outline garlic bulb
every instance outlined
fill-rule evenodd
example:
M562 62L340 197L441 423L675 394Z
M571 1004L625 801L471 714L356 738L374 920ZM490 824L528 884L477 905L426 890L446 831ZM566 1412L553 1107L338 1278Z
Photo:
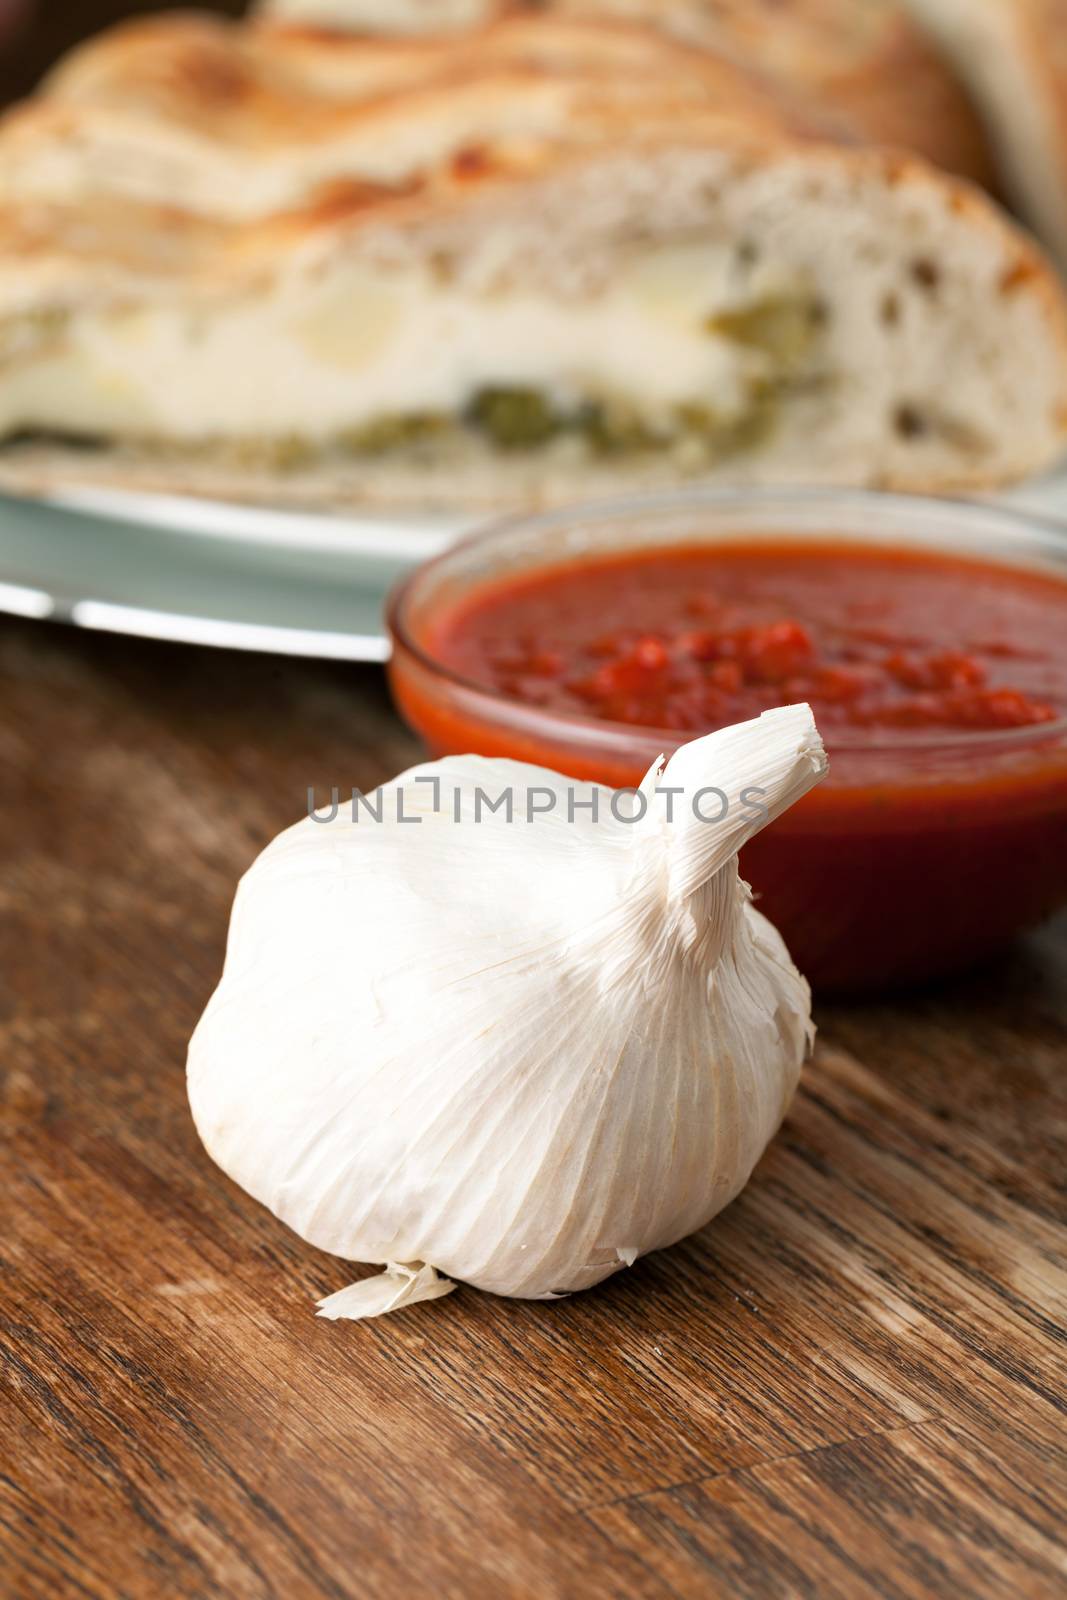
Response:
M826 762L809 708L794 705L690 742L625 796L520 763L461 756L419 766L327 821L309 816L280 835L249 869L236 896L224 974L190 1044L188 1079L192 1110L205 1147L225 1171L306 1240L343 1258L384 1264L387 1270L323 1301L325 1316L367 1316L447 1292L456 1278L501 1295L546 1298L591 1286L635 1259L699 1229L739 1192L784 1114L811 1039L809 990L736 871L739 846L822 777Z

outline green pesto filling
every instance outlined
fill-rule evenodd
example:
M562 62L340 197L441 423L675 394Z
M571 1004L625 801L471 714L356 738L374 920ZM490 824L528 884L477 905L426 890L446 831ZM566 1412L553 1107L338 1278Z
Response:
M697 460L711 461L755 446L768 436L777 418L784 391L779 385L753 384L743 409L724 417L708 405L688 403L675 406L668 417L655 428L621 400L588 402L572 410L557 409L546 394L531 388L496 386L478 391L460 416L446 413L415 413L381 418L321 445L296 435L268 440L228 441L221 446L227 455L268 465L273 470L296 471L331 453L375 459L400 451L420 451L433 458L471 438L482 438L502 453L532 452L568 438L580 442L591 457L617 458L685 450Z
M201 449L243 465L281 472L297 472L337 455L357 459L377 460L399 452L413 453L430 463L448 459L470 439L483 439L499 452L516 455L541 450L568 439L577 441L591 458L619 459L675 453L695 469L758 446L775 427L785 395L799 387L795 382L752 383L743 409L724 416L709 405L688 403L675 406L666 420L654 427L622 400L588 402L570 411L555 408L548 396L531 388L495 386L478 391L462 414L420 413L388 416L320 443L295 434L280 437L216 440Z
M383 418L344 435L340 445L353 453L370 455L472 433L486 439L500 451L529 451L566 437L579 438L595 456L665 452L685 445L712 458L748 449L765 439L774 424L783 396L795 383L825 321L825 309L811 295L779 295L708 319L706 331L765 358L761 374L750 379L746 403L740 412L723 415L710 403L691 402L675 405L668 417L653 425L637 406L619 398L590 400L576 407L560 407L546 394L531 387L496 385L479 388L460 417L442 413L419 413Z
M548 394L528 386L489 385L478 389L460 413L422 411L381 417L322 442L298 435L218 439L187 445L158 441L143 441L168 453L212 455L241 465L282 472L299 471L337 455L373 459L404 451L445 458L472 438L484 440L500 452L529 452L569 439L577 441L591 457L625 457L674 453L697 468L756 447L771 435L786 397L813 382L810 358L827 313L811 295L779 295L707 319L706 333L738 345L755 356L743 406L723 414L710 400L679 403L652 423L639 405L621 397L595 398L569 406L558 404ZM48 342L63 333L64 312L43 310L21 320L21 344ZM0 328L0 360L7 348Z
M810 297L783 296L769 298L754 305L713 316L705 323L707 331L765 355L781 368L796 369L809 353L819 330L825 324L826 312L821 303Z
M70 320L70 312L58 307L44 307L25 312L0 324L0 363L38 354L43 348L58 341Z

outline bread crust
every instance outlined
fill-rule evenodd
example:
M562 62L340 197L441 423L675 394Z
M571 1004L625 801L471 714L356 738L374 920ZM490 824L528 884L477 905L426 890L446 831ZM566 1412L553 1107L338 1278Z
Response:
M543 148L656 140L684 123L704 137L832 141L841 131L758 75L727 59L632 24L523 16L493 22L462 40L342 40L245 27L211 18L181 14L124 24L74 52L35 97L0 120L0 205L23 201L83 203L94 192L165 204L174 194L203 215L249 222L304 205L309 198L358 181L390 186L422 181L427 172L450 160L491 161L497 146Z
M179 13L122 23L72 52L44 83L42 95L26 103L14 116L45 106L134 113L228 142L237 141L261 149L315 143L353 122L387 119L395 108L416 121L436 97L461 95L467 86L504 84L521 99L541 84L575 82L608 98L624 84L631 91L646 85L651 100L673 90L677 103L703 98L707 111L739 111L790 134L833 138L834 120L820 113L802 93L793 94L757 66L708 50L695 51L663 32L620 19L518 14L492 19L462 38L362 38L286 28L250 27L203 15Z
M985 120L1006 195L1056 256L1062 267L1067 267L1067 9L1060 0L907 0L918 20L930 30L970 91Z
M550 196L554 180L596 165L621 146L636 159L650 162L667 152L716 151L743 167L770 165L808 150L813 173L832 169L876 178L892 191L934 193L947 218L978 228L1011 262L1009 290L1039 298L1057 334L1067 309L1062 287L1038 248L976 188L937 172L917 157L898 151L798 141L784 124L763 123L722 104L688 120L680 133L646 128L628 130L621 119L594 143L520 140L459 150L395 183L380 183L356 176L307 193L299 204L251 221L210 218L174 205L129 206L89 194L86 206L15 205L0 209L0 316L12 305L12 279L26 274L3 272L4 261L67 264L75 278L85 270L96 270L107 280L117 268L129 284L170 279L243 289L301 248L385 230L394 236L465 217L474 229L477 215L500 201L522 211L525 201Z
M1044 151L1033 151L1033 157L1047 162L1054 187L1047 189L1041 215L1035 215L1035 222L1062 264L1067 266L1067 9L1057 0L1024 0L1015 18L1022 31L1020 41L1027 79L1040 96L1047 130L1048 143Z
M437 514L496 514L551 508L576 502L679 487L678 471L663 463L641 462L545 473L543 465L511 463L503 473L499 464L472 457L461 470L428 471L424 463L401 458L382 464L328 462L283 474L252 465L188 459L120 446L93 451L61 442L31 441L0 447L0 491L41 498L72 490L107 489L134 493L184 496L269 509L330 513ZM1000 473L910 474L903 478L891 472L865 471L858 465L850 474L806 475L804 487L853 488L936 496L992 492L1005 486ZM725 473L693 475L692 485L765 488L795 486L796 474L754 471L743 464Z
M995 190L997 170L983 125L961 83L901 0L528 0L482 0L481 6L442 7L439 3L413 7L405 16L400 46L412 43L412 34L470 28L475 12L480 20L520 15L525 9L578 19L613 17L651 25L686 42L702 45L770 78L784 95L804 101L843 137L912 149L948 171ZM294 41L316 39L314 23L352 29L374 44L394 33L396 12L392 0L276 0L259 8L263 27L288 29Z
M713 0L561 0L579 12L604 3L633 16L643 16L684 37L690 37L743 63L756 63L778 83L832 113L860 141L911 149L946 170L993 189L996 170L983 127L962 85L900 0Z

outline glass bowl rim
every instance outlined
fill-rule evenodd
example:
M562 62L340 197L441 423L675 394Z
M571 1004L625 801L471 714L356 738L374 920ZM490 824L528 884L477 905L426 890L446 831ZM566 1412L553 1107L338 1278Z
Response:
M779 510L791 505L845 507L878 506L899 515L903 522L932 514L957 513L961 520L998 525L987 530L1000 539L1006 522L1039 545L1055 551L1064 568L1064 582L1067 589L1067 521L1022 507L958 496L930 496L848 487L777 486L770 488L691 487L573 502L544 511L518 512L496 518L415 566L395 582L386 599L385 622L392 640L434 678L521 719L553 725L615 743L641 740L671 748L698 734L644 724L621 723L567 711L548 709L508 696L453 669L429 652L414 636L405 616L415 587L464 552L473 551L518 534L547 534L577 520L605 526L615 519L704 509L721 513L732 507ZM825 738L830 754L992 751L1020 748L1067 736L1067 712L1058 719L1011 729L939 730L879 737L861 729L855 739L837 729Z

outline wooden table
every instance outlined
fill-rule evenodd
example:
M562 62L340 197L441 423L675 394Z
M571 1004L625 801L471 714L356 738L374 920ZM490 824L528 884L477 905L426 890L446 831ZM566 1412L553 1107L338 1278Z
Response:
M504 1302L467 1290L374 1324L332 1324L313 1317L314 1299L352 1279L350 1267L307 1248L215 1170L194 1136L182 1086L185 1042L218 974L233 884L258 848L304 809L307 784L371 787L414 757L376 670L195 652L6 620L0 623L0 1055L6 1074L3 1335L10 1387L2 1441L6 1594L25 1600L544 1596L1034 1597L1064 1594L1064 1175L1067 1097L1067 926L1046 934L996 970L906 1004L823 1008L820 1050L785 1126L746 1193L705 1233L559 1305Z

